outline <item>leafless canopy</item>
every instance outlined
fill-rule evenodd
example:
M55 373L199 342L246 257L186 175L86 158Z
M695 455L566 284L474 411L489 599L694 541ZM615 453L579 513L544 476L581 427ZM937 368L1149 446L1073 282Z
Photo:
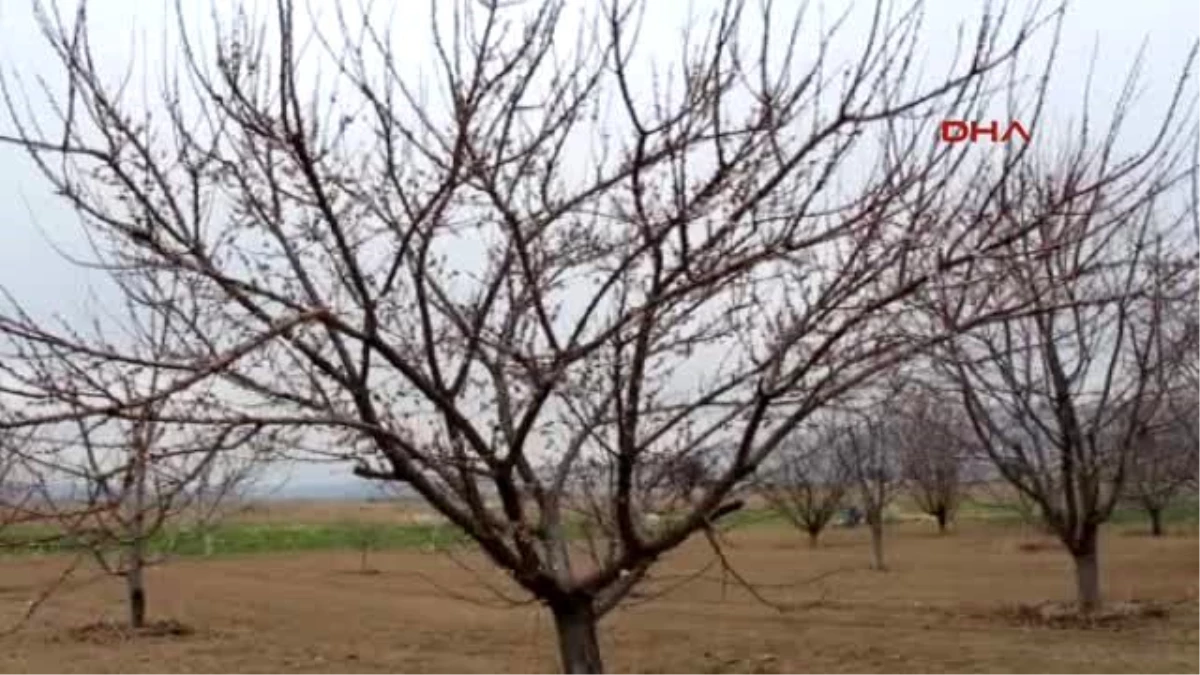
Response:
M1183 492L1195 484L1197 468L1197 447L1193 441L1194 425L1190 430L1186 421L1168 413L1151 422L1151 430L1140 443L1130 459L1128 495L1131 502L1145 511L1150 520L1151 533L1157 537L1165 534L1162 519L1166 509L1176 502Z
M179 391L170 386L178 371L169 362L183 347L177 325L195 305L181 290L177 278L139 274L130 279L118 278L126 301L124 314L110 315L90 333L63 329L70 338L56 339L40 331L29 332L33 320L21 313L0 336L4 347L0 375L7 380L4 391L13 401L23 402L18 419L38 419L43 409L50 409L51 420L25 428L23 447L14 451L38 479L36 519L49 526L46 536L66 541L81 555L92 555L104 571L127 579L132 627L141 628L146 616L146 593L142 570L165 559L170 536L178 535L185 521L191 526L211 520L220 510L220 504L243 484L277 432L255 423L198 425L166 419L204 413L213 408L212 380L203 380ZM117 405L121 411L98 412L93 401L98 399Z
M1100 143L1088 125L1011 176L1004 189L1019 198L1006 204L1005 217L1031 226L1001 254L981 264L973 283L935 294L930 304L941 321L952 321L959 305L976 297L1011 304L1017 297L1032 310L969 331L941 346L939 364L958 389L976 436L1003 475L1036 509L1077 561L1080 606L1087 612L1099 604L1096 533L1123 495L1132 459L1150 439L1151 423L1165 403L1164 370L1176 363L1177 354L1164 335L1168 294L1195 259L1195 242L1183 229L1190 216L1182 193L1197 173L1188 149L1197 139L1195 98L1187 85L1195 50L1174 103L1144 154L1134 158L1118 156L1113 146L1126 116L1134 87L1132 76Z
M1012 146L1000 160L934 141L941 118L979 118L997 88L1008 87L1010 109L1036 128L1054 48L1039 58L1032 88L1016 58L1035 36L1054 37L1058 9L1013 18L999 5L954 37L953 63L935 77L920 71L921 8L878 3L866 13L867 35L847 57L830 48L843 21L824 22L814 12L730 0L685 27L679 55L652 55L642 19L649 4L609 2L576 16L562 3L434 3L428 80L410 74L387 21L341 5L321 23L283 0L263 19L248 9L216 19L206 35L178 8L177 52L162 71L159 91L143 100L100 70L82 4L72 19L49 7L41 16L66 85L31 92L16 74L2 81L13 133L61 196L75 206L112 266L177 274L203 309L203 323L187 324L187 348L170 359L175 390L218 379L223 395L206 411L159 415L160 421L297 427L357 453L359 475L405 482L462 529L523 588L548 604L558 620L565 668L599 669L593 626L668 551L730 509L727 498L810 414L871 377L946 337L1011 311L1005 303L962 302L949 321L913 325L900 301L932 286L948 291L990 254L1010 251L1036 223L1011 217L1014 192L999 189L1024 162L1025 148ZM649 529L643 515L662 506L652 474L687 461L706 466L707 478L676 494L673 517ZM598 545L576 548L566 535L566 513L581 500L597 505ZM83 411L136 417L139 406L91 397Z
M799 430L783 444L762 470L757 492L794 526L809 536L810 545L816 546L820 535L842 508L851 485L849 466L842 459L844 454L840 446L846 439L840 429L831 425L823 425L806 434Z
M845 466L858 502L861 506L871 535L871 568L880 571L886 570L883 539L885 511L897 495L902 484L900 453L902 427L895 407L903 389L894 384L886 388L883 396L867 405L866 411L856 410L838 427L844 441L839 445L840 460Z
M972 446L970 423L952 400L934 391L918 389L907 394L905 402L899 406L897 423L900 427L897 440L898 461L903 481L916 506L924 513L936 519L939 531L944 533L957 508L962 495L962 474Z

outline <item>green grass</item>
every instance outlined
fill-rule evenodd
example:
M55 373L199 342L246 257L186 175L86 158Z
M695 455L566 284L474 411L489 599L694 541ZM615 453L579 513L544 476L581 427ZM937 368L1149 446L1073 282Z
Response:
M451 524L386 524L346 521L326 524L262 524L227 522L210 529L211 554L230 555L296 551L413 549L459 545L467 542L466 534ZM56 537L53 527L41 525L22 525L0 530L0 555L77 550L79 543L68 537ZM155 552L184 556L200 556L206 553L204 533L193 530L164 530L151 540L150 549ZM1016 506L992 501L967 499L960 506L958 519L983 519L1000 524L1023 522L1023 516ZM731 513L720 520L721 529L784 525L786 520L770 508L750 508ZM1195 525L1199 520L1197 498L1191 497L1172 505L1164 511L1163 520L1168 526ZM1138 508L1125 506L1115 511L1109 523L1124 529L1143 527L1147 522L1146 514ZM567 523L568 536L579 536L577 524Z
M219 525L208 530L213 555L230 555L275 552L326 550L357 550L365 547L371 550L408 549L434 546L441 547L464 543L467 535L452 525L406 524L387 525L350 522L331 524L254 524L233 522ZM27 526L0 533L0 552L17 554L77 550L80 542L70 537L55 538L51 529ZM198 556L206 553L204 533L196 530L164 530L151 539L148 547L156 553L169 553L180 556Z
M970 519L982 519L1000 522L1019 522L1027 518L1018 505L1011 503L1005 503L992 500L971 498L967 497L960 502L956 517Z
M1016 504L999 502L994 500L968 498L960 504L956 518L966 520L985 520L999 524L1017 524L1025 522L1026 516ZM770 526L783 524L787 521L779 514L770 508L741 509L720 520L721 526L726 529L745 527ZM1200 522L1200 501L1195 496L1177 501L1163 511L1163 523L1170 526L1194 525ZM1134 506L1122 505L1115 509L1108 523L1123 529L1140 526L1149 522L1144 510ZM899 500L896 505L903 512L916 512L916 508ZM840 522L840 515L831 523L831 527Z
M1169 525L1197 524L1200 520L1199 501L1195 496L1184 500L1180 500L1166 507L1162 516L1164 524ZM1148 516L1143 509L1134 507L1121 507L1114 510L1110 522L1117 525L1148 524Z

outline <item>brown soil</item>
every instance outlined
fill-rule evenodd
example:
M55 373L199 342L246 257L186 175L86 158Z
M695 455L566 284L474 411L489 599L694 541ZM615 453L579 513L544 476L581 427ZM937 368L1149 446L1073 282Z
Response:
M1198 672L1197 574L1200 570L1196 534L1158 539L1107 536L1101 544L1106 598L1122 620L1098 626L1059 620L1073 587L1068 556L1055 549L1022 550L1032 535L996 525L966 524L951 536L937 537L928 526L909 524L888 531L888 572L868 571L865 531L833 531L821 547L810 551L804 538L789 530L761 527L730 535L728 556L773 608L762 603L713 566L689 582L687 577L713 560L702 538L670 558L641 596L606 618L601 628L604 653L610 670L655 672ZM549 616L535 605L508 607L484 584L516 597L510 586L477 556L405 552L373 554L377 575L356 574L358 554L351 551L179 561L153 571L148 580L151 618L182 629L148 636L112 629L123 616L120 580L78 577L51 598L21 631L0 639L0 670L31 672L244 672L553 671L557 666ZM6 626L23 613L29 599L60 570L61 559L0 560L0 621ZM1149 607L1153 610L1121 611L1122 607Z

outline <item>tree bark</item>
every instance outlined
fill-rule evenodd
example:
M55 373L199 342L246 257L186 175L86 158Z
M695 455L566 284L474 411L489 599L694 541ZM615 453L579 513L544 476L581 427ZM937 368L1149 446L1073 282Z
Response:
M1159 537L1163 536L1164 532L1162 524L1162 508L1146 508L1151 522L1151 532L1152 536Z
M564 673L603 673L603 667L596 631L597 620L591 597L573 596L557 600L550 604L558 638L562 669Z
M134 473L134 512L132 516L132 535L128 552L129 557L126 577L129 600L130 618L132 628L139 629L145 625L146 599L144 580L146 534L145 520L146 516L147 471L148 451L145 443L139 442L136 448L133 466Z
M882 571L886 570L883 547L883 530L882 521L879 516L874 516L869 524L871 539L871 569Z
M1088 615L1101 607L1101 600L1098 555L1096 544L1092 542L1073 555L1074 560L1077 592L1077 600L1080 612Z
M129 603L131 628L140 629L145 625L146 609L146 597L143 574L143 556L139 553L131 557L130 566L126 573L127 588Z
M948 513L946 509L940 509L936 511L935 516L937 523L939 536L946 534L948 521Z
M816 548L819 546L819 542L820 530L813 531L811 529L808 533L808 543L810 548Z

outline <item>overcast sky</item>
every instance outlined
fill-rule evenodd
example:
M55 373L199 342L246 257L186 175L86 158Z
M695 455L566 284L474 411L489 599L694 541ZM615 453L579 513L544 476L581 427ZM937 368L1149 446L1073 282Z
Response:
M1095 49L1097 78L1093 100L1096 110L1107 111L1140 45L1147 44L1141 96L1130 121L1130 142L1136 142L1137 129L1152 127L1168 101L1177 74L1200 29L1200 4L1193 0L1143 0L1139 2L1087 0L1071 5L1064 31L1061 56L1050 93L1050 110L1068 115L1078 110L1083 83ZM31 309L43 314L62 312L70 316L83 316L88 289L100 286L94 277L61 258L55 246L77 253L85 252L74 215L51 195L25 155L10 146L0 145L0 284ZM162 0L131 1L109 0L91 2L89 12L93 50L104 59L103 67L119 73L131 58L155 58L174 33L173 20ZM38 32L28 0L0 0L0 68L21 74L29 82L36 73L52 77L52 60ZM956 23L976 21L984 3L959 0L929 0L926 10L924 45L935 71L940 50L949 49ZM678 52L677 28L683 23L690 4L694 15L705 15L712 3L654 1L645 19L649 49L658 57ZM427 2L397 2L397 36L414 68L431 65L433 56L428 40ZM862 41L868 2L860 2L840 39L847 49ZM302 468L296 475L314 481L330 473L327 468ZM847 3L830 0L823 5L827 16L837 16ZM209 2L183 3L195 8L197 20L204 20ZM6 116L0 113L0 133L12 132ZM1034 128L1034 143L1049 141ZM792 4L785 0L775 0L780 9Z

